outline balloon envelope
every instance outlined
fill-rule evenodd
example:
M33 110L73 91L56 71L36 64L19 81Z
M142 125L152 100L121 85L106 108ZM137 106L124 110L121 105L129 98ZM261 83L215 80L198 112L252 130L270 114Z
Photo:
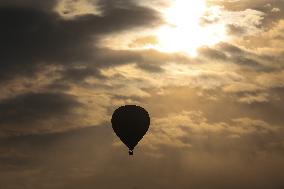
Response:
M129 153L131 156L133 152L132 152L134 148L143 137L145 135L149 128L150 122L150 118L148 112L143 108L139 106L133 105L126 105L120 107L114 111L113 115L111 120L113 129L116 134L121 140L129 149Z

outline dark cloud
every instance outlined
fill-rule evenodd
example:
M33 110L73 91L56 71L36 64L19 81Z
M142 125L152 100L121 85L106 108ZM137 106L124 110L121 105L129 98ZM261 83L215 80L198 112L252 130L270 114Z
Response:
M67 21L54 12L45 12L38 9L27 7L16 7L11 6L7 7L0 6L0 20L2 24L0 36L1 43L0 47L1 53L1 80L14 77L18 74L33 74L39 64L62 64L70 66L75 63L91 62L97 64L94 60L98 53L95 47L95 39L97 35L126 30L130 30L136 27L149 26L153 26L159 22L159 17L158 13L150 9L141 7L133 6L129 9L123 8L116 8L109 11L103 16L91 15L83 15Z
M69 116L72 116L72 110L77 107L80 107L81 105L74 96L69 95L61 93L30 93L17 96L0 102L0 130L1 134L14 134L29 133L34 131L32 130L48 130L48 126L44 123L48 122L52 119L64 119Z
M137 64L138 67L146 71L153 72L161 72L164 70L159 66L161 65L157 65L144 63L145 64Z
M228 56L223 52L216 49L211 48L207 47L203 47L199 49L198 52L199 52L201 56L203 56L207 57L211 59L223 60L227 60L228 58Z
M94 76L98 78L103 79L105 78L98 69L92 68L93 67L88 67L86 68L72 68L68 69L68 68L62 72L62 76L61 80L66 81L70 80L72 84L73 83L80 82L85 80L86 78ZM56 81L56 83L60 83L60 81Z
M58 1L56 0L39 1L35 0L11 0L13 1L7 0L1 0L0 5L0 7L12 6L19 7L28 7L33 8L40 9L44 11L51 12Z
M206 57L207 58L211 61L212 60L217 60L222 61L228 63L234 63L240 65L251 67L252 67L259 70L261 69L265 70L266 69L270 69L267 66L258 61L259 55L253 53L241 48L231 44L227 43L220 43L215 46L216 47L211 48L207 47L203 47L199 49L200 56Z
M212 48L206 47L200 48L200 52L201 54L210 58L222 60L233 60L233 62L237 62L237 59L241 57L243 57L249 54L248 52L235 45L228 43L222 43L224 42L217 44L216 46Z
M136 64L137 66L145 71L154 72L162 72L163 70L162 65L163 65L170 62L175 61L182 63L191 61L189 60L191 59L178 53L166 53L160 52L156 50L123 50L101 49L97 49L97 51L96 56L94 60L99 63L95 66L101 68L110 68L114 66L117 66L125 64Z
M246 32L245 28L244 27L236 26L231 24L227 26L227 30L228 34L238 36L240 36Z

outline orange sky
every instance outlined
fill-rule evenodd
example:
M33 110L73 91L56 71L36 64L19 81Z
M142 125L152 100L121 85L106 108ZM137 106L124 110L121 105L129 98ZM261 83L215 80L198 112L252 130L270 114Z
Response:
M283 137L284 109L284 34L284 0L201 0L197 1L179 0L51 0L45 1L25 0L1 0L0 5L0 129L0 189L30 189L115 188L132 189L147 188L164 189L168 188L191 189L205 188L282 189L284 185L284 141ZM118 139L112 131L110 120L113 110L124 104L136 104L147 109L151 117L150 130L136 148L134 157L128 157L127 149Z

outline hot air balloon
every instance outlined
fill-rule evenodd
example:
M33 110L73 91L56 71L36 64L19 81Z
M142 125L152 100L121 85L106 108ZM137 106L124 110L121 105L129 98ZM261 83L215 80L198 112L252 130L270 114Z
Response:
M129 155L133 155L133 151L135 147L138 143L143 137L145 135L149 128L150 122L150 118L148 112L143 108L139 106L133 105L126 105L120 107L114 111L111 121L113 130L120 139L129 149Z

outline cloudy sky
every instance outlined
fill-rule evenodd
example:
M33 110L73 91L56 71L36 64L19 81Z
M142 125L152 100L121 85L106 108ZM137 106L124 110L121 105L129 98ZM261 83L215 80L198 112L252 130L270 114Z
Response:
M122 189L175 189L284 189L284 11L284 0L110 0L0 0L0 188L7 189L108 189L113 188ZM112 130L110 120L112 114L115 109L124 104L137 104L147 109L151 117L150 130L137 147L133 157L128 156L127 149L118 139Z

